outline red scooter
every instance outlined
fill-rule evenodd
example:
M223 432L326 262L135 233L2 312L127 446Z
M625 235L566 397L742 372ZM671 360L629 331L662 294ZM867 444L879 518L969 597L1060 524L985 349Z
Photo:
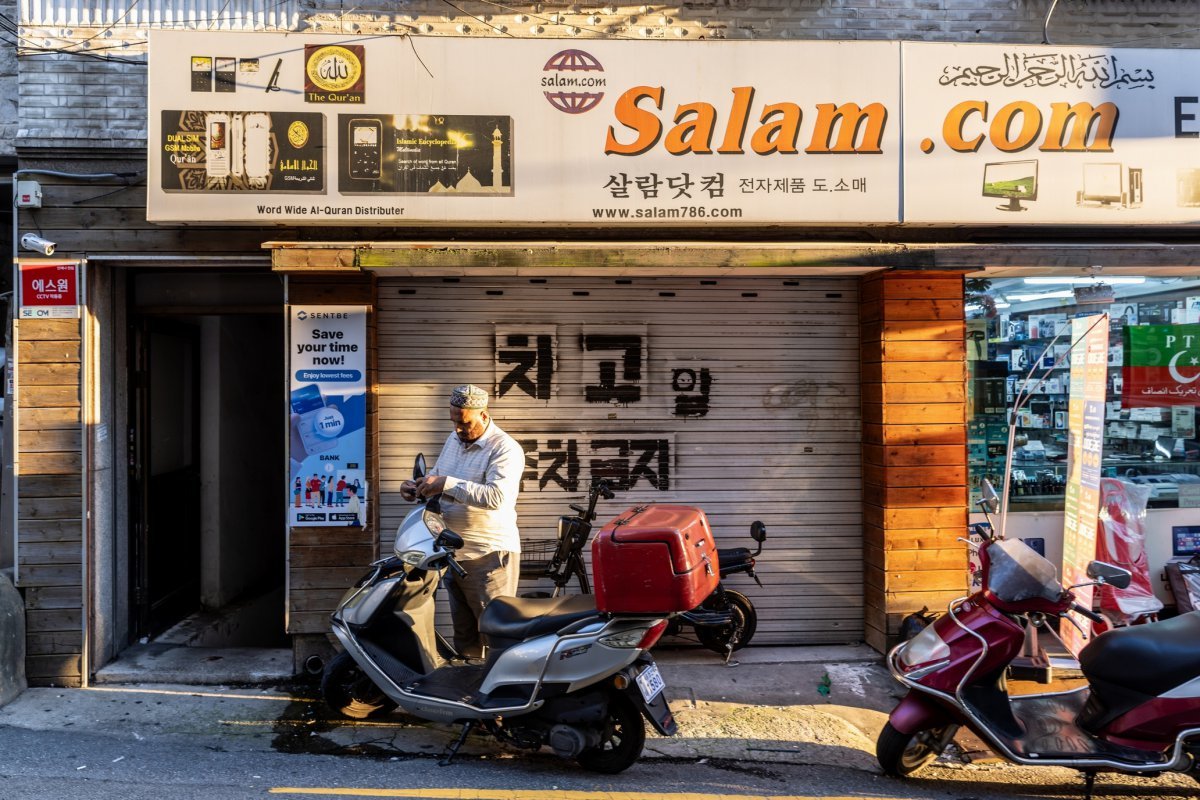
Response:
M908 689L877 740L877 759L887 774L905 778L929 764L947 747L962 724L977 734L999 755L1016 764L1064 766L1084 772L1089 797L1096 773L1103 771L1149 774L1184 772L1200 781L1200 612L1187 613L1164 621L1112 630L1094 637L1078 655L1088 685L1068 692L1009 697L1005 680L1007 666L1021 651L1026 633L1021 623L1040 625L1053 616L1071 621L1069 610L1099 622L1103 618L1076 603L1074 594L1059 583L1055 566L1018 539L990 538L981 545L982 591L950 603L948 613L890 652L886 661L894 677ZM1126 569L1093 561L1086 572L1094 585L1128 587L1131 575ZM990 486L985 486L984 512L995 512L999 500Z

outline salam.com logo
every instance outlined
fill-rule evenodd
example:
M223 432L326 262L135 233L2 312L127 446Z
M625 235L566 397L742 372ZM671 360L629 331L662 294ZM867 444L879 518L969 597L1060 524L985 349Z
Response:
M556 53L545 64L541 81L545 98L557 109L568 114L579 114L587 112L597 106L603 97L607 79L602 75L604 68L594 56L582 50L568 49Z

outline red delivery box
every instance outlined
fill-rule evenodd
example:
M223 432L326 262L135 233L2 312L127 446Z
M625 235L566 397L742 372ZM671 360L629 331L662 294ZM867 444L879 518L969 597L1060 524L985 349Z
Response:
M608 613L661 613L686 611L696 607L717 587L719 570L715 544L704 512L697 508L679 505L653 504L630 508L609 522L599 531L592 544L592 563L597 610Z

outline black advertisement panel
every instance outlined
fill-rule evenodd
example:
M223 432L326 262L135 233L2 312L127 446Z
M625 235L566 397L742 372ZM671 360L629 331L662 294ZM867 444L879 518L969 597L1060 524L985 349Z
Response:
M162 190L170 192L306 192L323 193L325 189L325 169L324 118L322 114L310 112L243 112L170 110L162 112L162 138L160 154L162 169Z
M337 190L342 194L441 194L472 196L513 196L512 117L460 115L395 115L341 114L338 118L338 147L341 154Z

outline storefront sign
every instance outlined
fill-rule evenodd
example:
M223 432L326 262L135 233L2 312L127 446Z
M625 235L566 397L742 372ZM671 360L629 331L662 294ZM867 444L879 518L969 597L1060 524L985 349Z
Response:
M550 223L607 226L790 224L893 224L899 221L899 44L888 42L644 42L590 40L576 48L564 40L366 37L156 31L151 35L148 219L158 222L226 221L255 224Z
M39 261L19 263L20 285L19 318L24 319L53 319L76 318L80 316L78 289L78 262L52 262Z
M1200 324L1185 325L1148 325L1124 326L1123 333L1125 354L1122 371L1122 406L1126 408L1187 406L1194 407L1200 404ZM1181 422L1186 419L1180 415Z
M903 47L904 167L904 222L936 224L1091 224L1108 226L1147 223L1194 223L1200 220L1200 98L1193 77L1200 64L1200 50L904 43Z
M297 306L289 306L290 326L289 354L290 374L290 469L287 496L290 526L360 526L365 524L368 495L366 468L366 308L361 306Z
M1068 474L1065 492L1062 577L1064 586L1087 583L1086 565L1095 558L1096 534L1099 515L1101 466L1107 381L1108 316L1101 315L1072 319L1072 345L1068 423ZM1062 629L1064 642L1076 655L1086 642L1074 626L1066 625ZM1081 605L1091 609L1092 599L1091 586L1074 590ZM1076 616L1082 625L1089 626L1088 620Z
M789 224L1018 224L1126 225L1200 223L1200 95L1190 81L1200 64L1198 50L887 42L766 41L640 42L591 40L573 48L561 40L370 37L151 31L149 220L158 222L495 224L508 223L617 226Z

